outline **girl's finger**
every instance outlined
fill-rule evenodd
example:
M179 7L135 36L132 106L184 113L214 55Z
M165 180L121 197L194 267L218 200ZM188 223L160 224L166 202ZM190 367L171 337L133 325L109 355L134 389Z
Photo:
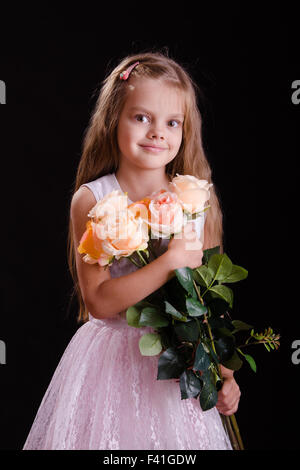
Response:
M217 403L216 407L220 413L227 415L233 414L237 411L239 403L240 397L238 396L233 400L229 402L220 402L219 406Z

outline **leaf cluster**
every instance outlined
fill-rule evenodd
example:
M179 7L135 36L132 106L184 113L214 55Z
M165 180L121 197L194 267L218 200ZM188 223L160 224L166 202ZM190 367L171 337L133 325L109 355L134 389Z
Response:
M155 332L144 334L141 338L139 344L141 354L147 356L159 355L157 380L178 379L182 400L193 397L199 400L201 408L205 411L215 406L218 398L218 391L222 385L222 378L220 372L220 363L231 370L239 370L245 359L253 370L256 371L256 363L251 355L243 353L241 349L252 344L262 343L268 348L276 349L279 345L279 335L275 335L270 327L264 334L255 334L253 326L239 320L232 320L230 315L233 305L233 290L225 284L232 284L246 279L248 275L247 270L233 263L226 254L220 254L219 247L204 251L203 262L201 266L193 270L188 267L176 269L176 276L150 296L127 310L127 323L135 328L152 327ZM249 338L240 341L246 332Z

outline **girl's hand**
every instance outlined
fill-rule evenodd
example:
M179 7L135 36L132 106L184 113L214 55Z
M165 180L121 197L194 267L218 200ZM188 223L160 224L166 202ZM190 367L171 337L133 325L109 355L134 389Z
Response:
M233 376L233 371L228 369L221 365L221 371L224 381L221 389L218 393L218 401L216 405L217 410L224 415L229 416L233 414L237 411L241 394L239 387L235 380Z
M188 266L192 269L199 267L202 263L203 254L202 245L201 241L198 239L197 234L193 227L192 223L187 223L183 229L181 233L181 238L178 236L171 239L168 245L168 252L172 260L173 269L177 269L179 268Z

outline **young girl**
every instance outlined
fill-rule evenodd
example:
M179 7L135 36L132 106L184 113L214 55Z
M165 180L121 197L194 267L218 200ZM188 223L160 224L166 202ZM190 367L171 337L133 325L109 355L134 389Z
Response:
M231 372L223 367L224 382L216 408L203 412L197 399L181 399L179 386L177 380L157 380L157 356L147 357L140 354L138 342L148 328L134 328L127 325L125 314L128 307L142 300L171 279L176 268L188 266L192 269L201 265L203 253L200 239L204 240L204 249L222 244L222 217L215 191L211 188L210 207L205 219L199 219L195 226L188 224L179 238L156 240L158 257L139 269L126 258L116 261L107 270L97 264L86 264L76 249L85 230L90 209L107 194L117 189L128 193L129 204L163 188L169 189L168 184L176 174L189 174L211 182L211 172L203 151L201 140L201 119L197 106L195 87L187 73L173 60L158 53L145 53L125 58L104 81L85 139L70 212L71 267L81 303L79 319L84 322L70 342L57 368L39 409L23 449L143 449L148 450L231 449L231 444L224 430L219 412L229 416L237 410L240 392ZM188 239L193 241L193 249L186 249Z

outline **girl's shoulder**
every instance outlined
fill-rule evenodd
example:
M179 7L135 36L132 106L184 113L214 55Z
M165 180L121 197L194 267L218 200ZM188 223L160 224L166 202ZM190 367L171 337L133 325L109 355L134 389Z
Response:
M70 211L71 218L75 220L80 219L82 214L86 215L93 206L107 194L116 189L116 180L113 173L98 178L89 182L82 184L72 196Z
M116 189L118 189L116 183L116 179L114 173L110 173L110 174L105 175L98 178L89 182L82 184L79 189L84 188L88 188L93 194L95 198L96 202L97 202L102 199L105 195Z

